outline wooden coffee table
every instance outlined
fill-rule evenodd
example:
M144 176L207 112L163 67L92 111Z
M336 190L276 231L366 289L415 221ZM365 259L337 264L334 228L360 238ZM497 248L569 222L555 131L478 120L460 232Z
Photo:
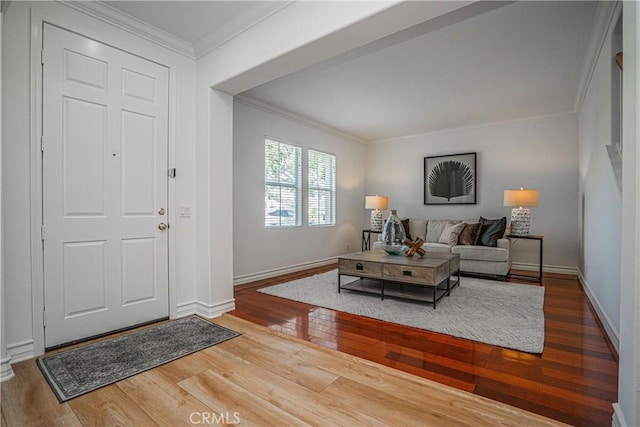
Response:
M443 297L450 295L450 290L460 283L460 254L429 252L422 258L418 256L408 257L401 255L389 255L381 249L376 249L371 251L353 253L339 256L338 281L338 292L345 290L380 293L382 299L386 296L415 299L431 303L435 310L437 302ZM341 279L343 275L357 277L361 279L342 285ZM452 275L457 275L456 279L451 279ZM404 289L407 284L409 289Z

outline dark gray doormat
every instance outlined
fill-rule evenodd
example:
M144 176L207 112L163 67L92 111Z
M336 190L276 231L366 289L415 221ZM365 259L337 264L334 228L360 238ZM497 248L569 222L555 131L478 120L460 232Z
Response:
M239 333L209 322L194 315L158 325L117 337L75 348L52 355L38 358L36 362L61 403L81 395L158 366L240 335Z

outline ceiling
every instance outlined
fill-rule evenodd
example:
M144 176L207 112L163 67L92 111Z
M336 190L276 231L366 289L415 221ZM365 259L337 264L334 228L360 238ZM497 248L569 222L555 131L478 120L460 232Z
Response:
M108 5L142 21L165 31L193 44L233 20L264 3L260 1L246 1L105 1Z
M430 26L416 27L407 31L406 36L396 35L272 81L247 91L243 95L321 123L366 141L373 141L461 127L574 111L593 23L598 3L590 1L523 1L498 3L495 9L442 28ZM117 1L108 4L185 40L194 43L240 16L265 3L260 1L182 2Z

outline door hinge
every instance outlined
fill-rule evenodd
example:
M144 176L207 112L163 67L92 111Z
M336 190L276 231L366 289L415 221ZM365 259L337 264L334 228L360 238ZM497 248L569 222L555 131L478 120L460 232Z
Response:
M41 225L41 240L44 241L45 239L45 226L43 225Z
M176 176L176 168L171 168L169 169L168 170L168 176L172 178L175 178Z
M43 311L43 327L45 327L45 329L47 325L46 318L46 311Z

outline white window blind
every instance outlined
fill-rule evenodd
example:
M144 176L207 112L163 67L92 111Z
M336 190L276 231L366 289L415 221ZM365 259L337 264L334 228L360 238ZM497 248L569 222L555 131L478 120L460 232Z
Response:
M288 144L265 138L265 191L264 196L265 218L265 227L297 226L301 225L301 148Z
M312 150L308 150L308 222L310 226L323 225L335 225L336 221L335 217L336 169L336 157L334 155Z

